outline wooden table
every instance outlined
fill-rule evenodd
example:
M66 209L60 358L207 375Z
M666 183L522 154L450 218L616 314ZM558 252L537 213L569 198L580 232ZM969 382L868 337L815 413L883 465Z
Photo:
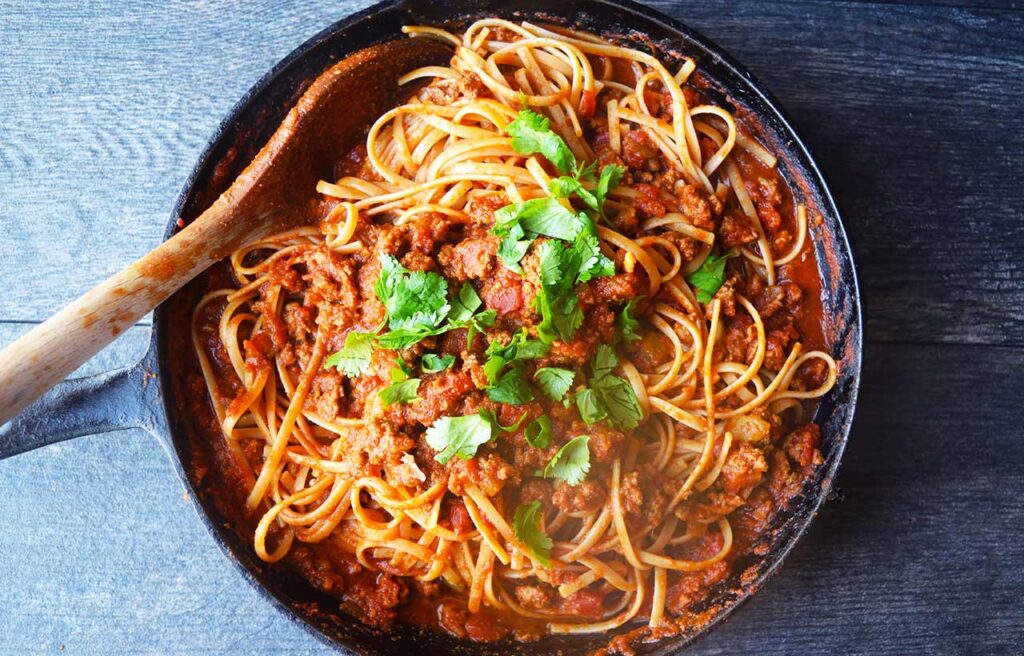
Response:
M773 90L820 161L843 208L859 264L868 337L860 409L840 477L842 499L829 504L779 576L730 621L692 651L701 654L1024 654L1024 128L1024 15L1019 4L986 0L916 0L912 2L704 2L652 2L730 50ZM6 344L80 293L154 246L162 234L173 199L206 140L230 106L273 64L311 35L367 1L105 3L98 0L57 0L48 3L0 4L0 345ZM139 431L83 438L0 462L0 653L208 653L317 654L329 651L273 610L229 566L190 508L162 450ZM130 363L141 355L149 328L141 323L86 367L90 372Z

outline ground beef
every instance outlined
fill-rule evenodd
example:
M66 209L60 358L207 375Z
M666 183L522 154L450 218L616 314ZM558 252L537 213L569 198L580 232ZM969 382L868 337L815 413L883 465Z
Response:
M489 229L494 223L493 213L511 202L508 196L503 192L493 192L487 194L471 196L464 210L466 213L475 224L483 226Z
M455 495L462 496L467 485L476 484L487 496L494 496L500 493L506 482L517 480L518 476L516 469L496 454L482 454L478 452L476 457L466 460L456 457L449 460L446 466L446 470L448 477L448 489ZM422 447L428 453L432 452L429 446L424 443Z
M604 616L604 594L593 587L586 587L563 599L560 604L560 611L566 615L586 620L596 620Z
M762 451L747 444L741 443L730 450L722 469L718 480L723 490L729 493L742 495L748 492L760 482L763 475L767 470L767 463Z
M607 493L603 485L595 480L586 479L575 487L563 482L558 484L551 499L555 506L566 513L589 513L600 509L604 505Z
M437 105L449 105L458 99L466 98L473 99L490 95L487 89L477 77L470 72L459 71L458 75L452 78L439 78L422 88L418 94L419 98L424 102ZM454 65L456 72L460 64L456 61Z
M435 374L430 374L424 377L418 389L419 400L408 404L398 404L390 406L388 410L391 421L398 425L407 426L417 424L430 427L439 417L453 415L466 394L476 389L471 376L463 371L446 370Z
M551 481L537 478L531 478L524 481L519 490L519 499L521 504L529 504L535 501L540 501L546 504L552 499L552 486Z
M775 285L766 287L753 301L755 307L763 318L771 317L784 308L792 314L799 312L802 295L802 291L796 284L789 282L785 282Z
M635 273L621 273L616 275L598 277L580 286L577 290L577 295L582 305L587 306L605 303L623 303L632 299L638 295L641 288L639 275Z
M625 434L602 423L598 423L588 428L581 426L576 434L588 434L590 438L588 444L593 461L600 463L610 463L620 455L621 448L625 440Z
M690 606L702 600L708 588L727 577L729 570L728 562L720 561L699 572L682 573L668 589L666 595L666 606L673 614L682 615L688 610Z
M667 209L661 198L661 192L659 188L650 184L639 183L634 185L637 194L633 202L635 207L642 217L646 218L661 217L666 213Z
M528 609L535 610L539 610L551 607L552 591L548 586L524 584L516 586L515 591L516 598L520 605Z
M791 317L786 316L786 321L777 327L768 329L766 333L766 346L764 366L772 370L777 371L781 369L785 362L793 344L801 337Z
M712 203L711 199L717 200L717 198L710 196L696 185L680 184L681 180L675 184L675 194L678 200L680 211L693 226L710 231L714 231L714 223L712 217L712 209L718 205Z
M818 449L820 442L820 428L817 424L809 423L791 432L785 439L784 446L786 453L793 462L803 468L823 462L822 456Z
M491 234L478 237L470 238L453 245L442 246L438 255L438 261L442 268L442 272L447 278L458 281L475 280L483 280L494 273L498 265L497 251L500 243L499 239Z
M648 160L656 157L660 152L645 130L641 128L632 130L622 138L622 158L630 168L638 171L644 169Z
M496 274L483 282L480 288L479 293L487 308L496 310L499 315L523 314L519 311L525 310L527 315L532 316L534 311L527 306L523 281L522 277L502 267ZM526 317L522 317L521 323L529 322Z
M727 249L739 248L754 242L758 239L758 233L748 217L738 212L729 212L723 217L721 225L718 231L723 247Z
M727 324L724 343L726 355L729 360L748 364L752 362L757 350L757 329L752 319L747 314L739 314Z
M583 325L586 329L578 330L573 339L567 342L555 340L546 356L539 361L539 366L562 366L569 365L577 367L582 367L590 361L596 352L598 345L610 342L614 332L615 314L605 305L596 305L587 310L584 317Z
M319 417L328 421L335 421L341 414L342 400L345 396L343 375L334 370L324 370L317 373L312 382L309 393L304 402L304 408L312 412Z
M602 124L603 131L598 132L592 140L592 144L598 164L602 167L606 165L615 165L622 166L624 162L610 145L609 135L604 125Z
M760 535L767 529L774 515L775 506L771 496L766 487L762 486L754 489L746 501L745 505L738 509L730 518L735 532L739 535L745 537L752 537Z

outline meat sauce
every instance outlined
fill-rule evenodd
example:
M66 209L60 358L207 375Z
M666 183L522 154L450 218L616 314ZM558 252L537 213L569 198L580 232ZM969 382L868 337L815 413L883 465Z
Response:
M766 415L756 427L773 446L759 449L744 445L729 453L718 482L707 494L684 502L676 515L696 518L732 511L735 547L726 559L703 571L670 575L667 610L683 616L734 572L733 561L752 553L778 511L785 507L820 460L820 432L815 424L785 425ZM389 573L383 563L378 572L364 568L330 536L321 543L296 545L282 563L348 612L374 627L389 627L402 622L439 630L470 641L534 640L544 635L544 622L486 608L470 614L464 599L440 583L422 583ZM428 215L400 229L360 224L363 243L385 244L411 270L436 270L454 284L473 280L486 307L497 311L496 331L508 334L536 322L531 303L536 291L529 279L503 267L497 257L498 240L487 231L495 210L509 202L502 193L476 200L466 211L479 219L475 225L452 227L443 215ZM482 336L467 344L465 330L423 341L421 349L458 355L463 369L424 376L425 403L389 411L386 434L368 434L366 452L379 453L379 467L398 468L397 458L420 444L419 428L442 416L494 409L502 424L513 424L525 410L529 421L545 413L551 417L556 434L590 433L594 471L605 471L621 451L625 435L604 425L584 426L577 415L558 404L536 402L522 406L495 404L478 391L485 342ZM313 330L329 323L338 327L329 350L340 348L348 331L383 318L372 287L380 263L364 262L359 270L325 252L294 269L283 265L275 280L298 296L281 315L268 316L268 330L246 340L246 356L255 371L276 353L297 377L310 355ZM730 307L729 293L743 292L764 316L769 343L765 366L775 368L797 340L807 349L824 347L819 277L809 238L803 254L778 270L779 282L771 287L745 276L742 256L728 263L729 282L718 292L723 301L724 344L719 346L739 361L749 361L753 336L744 315ZM607 501L606 476L593 476L580 486L535 479L523 481L520 473L542 467L558 449L528 448L520 431L504 436L498 445L469 461L453 459L446 468L450 493L443 507L441 523L457 532L472 530L467 511L455 495L470 481L491 495L511 488L520 501L546 500L564 512L594 511ZM736 219L739 208L680 184L641 128L624 138L622 157L601 148L605 135L594 118L587 135L602 162L620 162L628 168L627 181L639 192L632 208L610 219L624 234L636 234L640 220L678 210L739 247L753 241ZM250 480L225 445L194 355L171 363L179 414L193 438L189 475L246 544L259 517L242 511ZM615 314L647 285L642 273L621 273L580 286L578 293L587 329L570 342L557 342L537 366L584 367L600 344L613 340ZM788 252L798 231L793 194L776 171L745 152L735 157L776 255ZM387 378L383 368L378 378L350 388L335 371L318 374L308 401L324 417L354 416ZM654 470L629 473L622 481L623 502L630 526L642 527L657 521L669 501L660 475ZM543 607L576 617L599 617L605 608L601 593L588 587L562 600L548 587L521 585L514 592L523 607ZM208 353L223 401L229 404L241 390L217 333L220 306L212 303L198 320L201 345ZM222 262L172 300L172 316L188 316L197 299L208 291L238 284ZM653 331L627 349L638 369L647 370L671 356L667 340ZM673 553L674 558L702 560L722 549L722 534L712 530ZM338 162L339 173L371 177L362 145ZM168 353L192 353L187 329L170 331ZM805 389L820 385L821 370L805 370L797 373ZM689 258L697 255L698 246L681 238L678 250ZM328 201L309 222L316 225L334 206ZM433 460L419 461L428 476L439 475ZM638 618L651 613L648 599ZM648 102L664 102L656 93Z

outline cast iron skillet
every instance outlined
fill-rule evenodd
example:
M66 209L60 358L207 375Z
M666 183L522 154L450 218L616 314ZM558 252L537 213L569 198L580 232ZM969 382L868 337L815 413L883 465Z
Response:
M729 107L775 154L795 194L821 222L812 221L811 231L822 282L826 342L840 365L838 382L820 404L816 419L822 425L824 465L764 538L763 557L746 563L746 571L714 589L707 603L707 622L688 633L640 648L644 653L668 654L692 643L757 590L775 570L806 529L829 492L849 433L857 395L861 360L861 323L859 294L850 250L837 208L814 161L769 94L742 67L705 38L672 19L627 0L581 0L559 4L545 0L466 0L458 3L391 0L376 5L336 23L302 45L260 80L237 104L208 145L179 196L165 238L204 209L222 192L264 143L305 86L331 64L357 49L399 37L402 24L449 24L487 15L572 25L622 39L635 47L651 49L668 64L680 51L693 57L714 101ZM194 364L188 340L188 318L196 290L188 287L155 311L150 349L140 363L127 369L64 382L0 430L0 458L80 435L143 427L164 445L203 522L244 577L272 603L298 624L326 642L350 652L399 655L426 649L428 653L529 654L579 653L607 645L608 636L552 637L531 645L475 645L405 626L390 632L375 631L338 612L337 605L284 568L267 566L253 554L250 532L237 526L217 508L203 475L208 457L195 414L179 410L189 395L185 373Z

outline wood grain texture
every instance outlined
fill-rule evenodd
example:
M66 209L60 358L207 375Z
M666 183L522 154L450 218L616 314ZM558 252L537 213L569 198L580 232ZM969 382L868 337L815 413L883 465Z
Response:
M842 500L829 503L779 575L744 608L691 652L710 655L743 653L755 646L761 654L1015 654L1024 648L1024 616L1020 606L1024 544L1018 538L1024 515L1024 476L1018 464L1020 412L1014 390L1024 386L1024 352L1014 349L942 345L925 346L877 345L867 350L861 412L839 477ZM0 608L0 636L17 636L15 641L0 640L0 654L55 653L62 644L72 654L258 653L283 654L330 653L265 603L235 573L182 498L182 491L159 445L140 432L87 437L0 462L0 514L6 521L0 536ZM141 355L148 333L138 327L89 366L93 372L126 364ZM975 398L992 399L984 412L974 412L964 389ZM0 326L0 346L15 337L18 326Z
M828 504L782 573L691 654L1024 654L1023 458L1024 314L1024 185L1024 116L1024 19L1019 2L956 0L703 3L663 1L649 3L691 25L728 49L774 92L820 161L846 215L865 293L868 345L860 411L838 481L845 499ZM203 145L226 111L266 70L309 36L369 2L172 0L163 4L59 0L31 5L0 0L0 305L0 346L158 243L174 196ZM0 654L326 654L329 650L282 617L240 579L196 519L160 447L139 431L82 438L0 463ZM137 326L86 366L92 372L129 364L142 355L149 332Z
M775 93L818 158L847 216L858 259L872 263L860 269L867 305L867 333L876 339L1024 345L1024 268L1014 245L1024 240L1024 189L1018 182L1024 159L1024 35L1024 12L855 2L680 3L658 0L650 4L694 26L728 49ZM4 8L4 65L0 67L0 85L13 91L0 95L0 181L6 192L0 215L7 236L0 243L0 283L8 292L4 319L39 321L158 242L174 196L204 142L227 110L258 77L305 38L368 2L298 3L276 8L271 0L226 7L217 3L171 2L157 9L135 1L108 8L65 0L47 5L45 21L27 6ZM46 245L55 225L72 248L53 250ZM87 22L89 30L53 30L51 25ZM31 271L34 285L17 284Z

